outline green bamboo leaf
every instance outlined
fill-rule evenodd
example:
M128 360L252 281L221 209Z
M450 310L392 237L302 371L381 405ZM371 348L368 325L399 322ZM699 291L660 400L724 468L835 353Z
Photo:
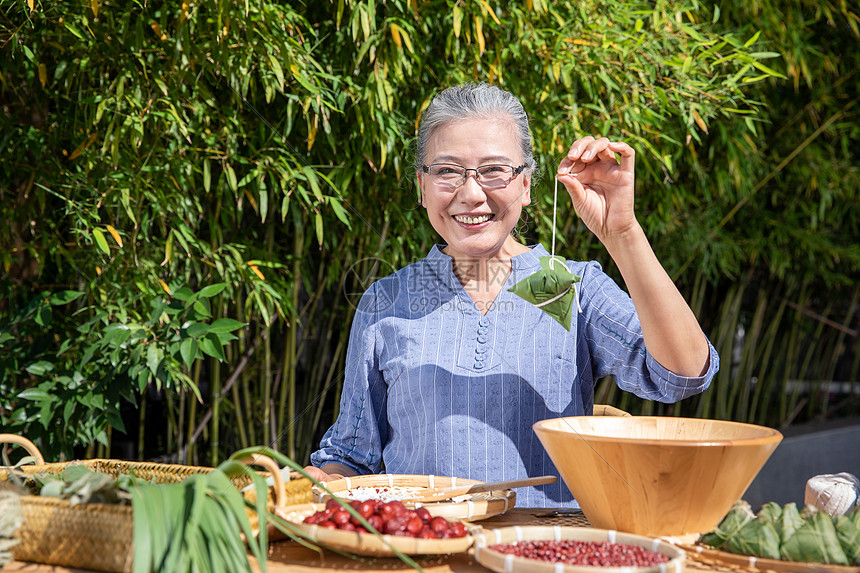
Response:
M261 221L265 222L267 217L268 211L268 204L269 196L268 191L263 182L261 177L260 181L259 194L259 201L258 201L260 213Z
M321 202L323 202L324 198L322 194L318 179L317 174L312 168L308 166L304 166L302 169L315 197Z
M210 331L210 325L202 322L194 322L186 327L186 332L188 336L195 338L199 338L203 336Z
M225 164L224 172L229 188L235 193L238 189L238 183L236 174L233 168L229 164Z
M247 325L247 323L228 318L222 318L214 321L209 328L209 332L218 333L228 333L239 329Z
M207 193L210 192L211 186L211 167L209 159L203 159L203 183L204 189Z
M282 222L285 222L287 215L289 211L289 195L284 195L282 199L281 206L281 210Z
M200 339L199 344L200 350L206 354L221 361L225 361L226 359L220 341L216 335L212 333L208 333L204 338Z
M35 401L39 402L56 400L57 398L44 390L36 388L30 388L17 394L17 398L31 401Z
M199 291L198 295L205 298L210 298L215 296L221 293L226 287L227 283L222 282L211 285L205 287Z
M323 221L322 217L320 213L316 213L314 217L315 221L315 225L316 235L318 241L320 245L323 245L324 232L323 227Z
M193 338L184 338L180 345L180 352L183 362L187 368L190 368L196 358L198 349L198 342Z
M328 200L336 216L350 229L352 228L349 220L348 215L337 198L333 197L328 197Z
M744 44L744 48L746 48L750 46L756 42L760 36L762 32L763 31L759 30L746 42Z
M44 360L40 360L29 365L25 369L26 371L36 376L43 376L49 372L54 371L54 366L51 362Z
M200 316L207 318L211 318L211 311L208 302L208 300L204 298L200 298L195 300L192 305L193 310Z
M281 66L277 58L273 55L269 53L268 59L277 80L279 89L284 90L285 81L284 74Z
M58 306L67 304L83 296L85 293L81 291L63 290L52 294L49 300L51 305Z
M96 243L100 250L106 254L110 256L110 249L105 237L102 231L95 227L92 231Z
M159 347L154 344L150 344L147 348L146 355L146 360L148 369L153 375L157 374L159 364L160 364L163 357L163 351Z

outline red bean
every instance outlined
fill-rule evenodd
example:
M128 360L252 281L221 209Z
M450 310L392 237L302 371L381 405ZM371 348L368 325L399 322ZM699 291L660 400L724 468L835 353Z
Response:
M370 515L367 519L368 523L378 531L382 529L383 524L382 520L379 516L374 514L375 515Z
M649 567L670 560L666 555L636 546L616 543L567 540L563 541L531 541L491 546L490 548L505 554L551 562L560 562L571 565L617 567Z
M450 537L462 537L466 535L467 529L464 523L460 522L456 522L449 525L448 532Z
M331 519L336 525L343 526L349 522L351 517L349 513L345 510L339 510L332 515Z
M407 523L406 529L413 535L418 533L422 530L424 523L419 517L415 516L409 519Z
M405 505L400 501L395 500L387 503L388 506L391 507L395 515L403 515L407 511Z
M368 501L364 501L366 502L361 503L359 508L357 510L359 514L366 519L375 513L375 505Z
M443 517L437 516L432 519L430 523L430 527L432 531L438 535L446 533L448 528L448 522Z
M375 505L366 502L350 505L376 530L387 534L432 539L464 537L467 533L466 526L461 522L452 523L441 517L431 518L426 509L408 510L399 501ZM305 518L304 523L317 524L321 527L351 531L358 531L363 533L367 531L359 519L355 518L334 500L332 505ZM364 516L371 508L376 510Z
M394 515L389 521L385 523L384 527L385 533L393 534L397 532L406 530L407 522L404 516Z
M377 513L379 514L382 519L384 523L390 520L394 516L395 512L394 507L387 504L383 504L377 509Z

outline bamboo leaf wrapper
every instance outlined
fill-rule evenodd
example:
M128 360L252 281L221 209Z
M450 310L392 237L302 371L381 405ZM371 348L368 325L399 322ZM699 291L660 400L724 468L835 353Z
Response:
M508 290L540 308L563 326L569 331L576 294L574 284L580 280L579 276L570 272L563 257L540 257L541 270L536 272L515 284Z

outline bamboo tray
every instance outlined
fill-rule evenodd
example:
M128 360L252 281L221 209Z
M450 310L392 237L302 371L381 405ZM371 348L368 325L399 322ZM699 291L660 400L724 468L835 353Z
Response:
M427 555L460 553L467 551L473 542L473 537L468 532L465 537L448 539L424 539L387 535L377 536L373 534L329 529L303 523L304 519L314 513L325 509L325 503L292 505L277 512L280 516L289 521L320 543L355 554L371 556L395 556L394 552L388 544L406 555Z
M476 561L487 568L500 573L593 573L597 572L616 573L682 573L685 568L686 553L672 544L660 540L616 531L574 527L546 526L515 526L475 534L474 553ZM651 567L608 567L578 566L547 562L509 555L490 549L492 545L535 540L571 540L603 542L607 541L637 546L662 553L671 559L667 562Z
M812 572L833 573L860 573L860 566L845 566L829 564L802 562L797 562L760 558L732 553L697 544L681 546L692 560L708 564L714 564L742 569L764 571L772 571L780 573L808 573Z
M503 514L516 505L516 494L512 489L473 494L465 501L455 502L411 503L407 500L402 500L407 507L424 507L434 516L440 516L450 520L476 521ZM327 489L339 497L348 498L346 491L359 487L391 488L396 487L414 487L430 489L485 483L480 481L430 475L380 474L345 478L325 483ZM312 489L315 502L322 503L330 497L315 485Z

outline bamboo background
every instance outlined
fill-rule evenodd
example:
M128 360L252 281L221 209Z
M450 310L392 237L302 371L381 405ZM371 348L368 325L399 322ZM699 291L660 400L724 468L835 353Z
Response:
M49 457L116 456L213 465L240 447L266 443L302 462L336 415L354 297L368 286L364 280L418 260L437 239L419 207L410 166L417 119L439 86L489 80L519 95L530 114L543 179L517 231L524 242L548 242L551 234L551 167L575 138L588 133L622 137L637 149L637 213L659 256L693 307L722 358L722 369L708 392L676 405L642 402L602 381L595 399L635 412L746 420L775 426L858 414L860 211L858 95L858 12L838 2L598 2L386 1L340 0L297 6L255 1L205 0L173 6L95 0L87 4L54 0L33 4L2 0L0 4L0 384L0 422L5 430L30 436ZM619 278L603 249L569 209L559 218L559 252L571 259L596 259ZM833 380L850 384L834 393Z

